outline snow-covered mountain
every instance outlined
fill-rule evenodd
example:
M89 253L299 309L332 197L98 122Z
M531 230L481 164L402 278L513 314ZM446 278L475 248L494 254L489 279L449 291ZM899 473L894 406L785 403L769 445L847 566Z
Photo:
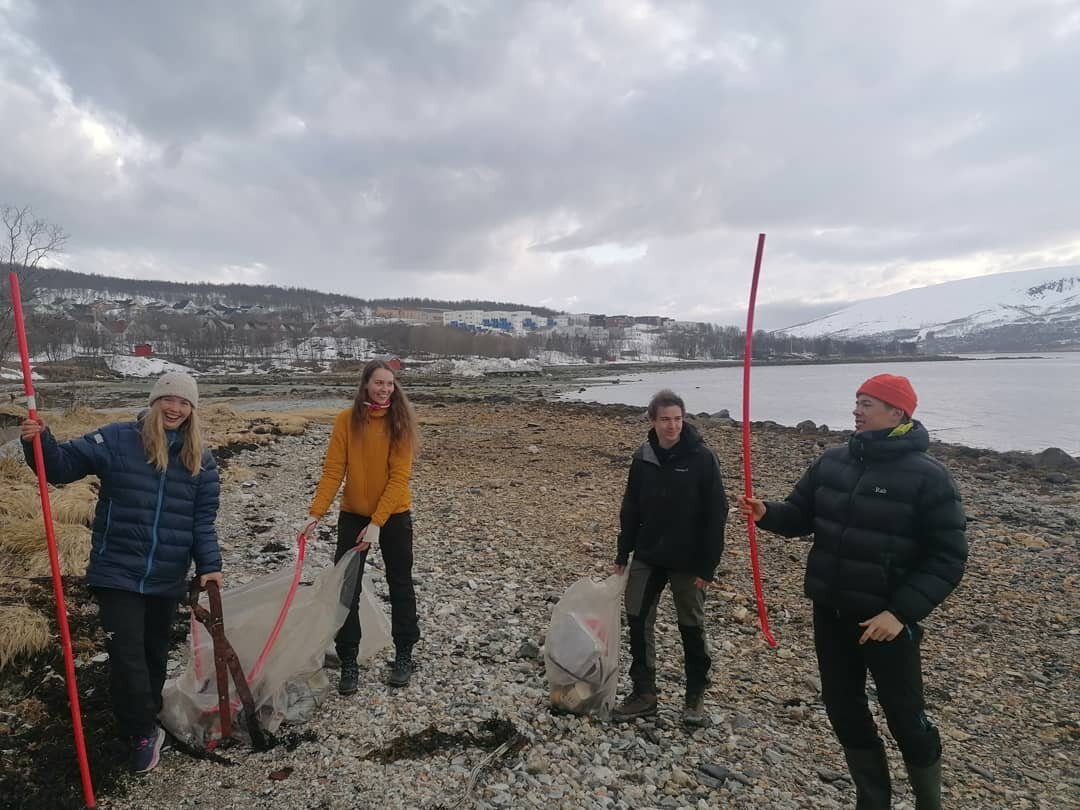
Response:
M779 330L796 337L828 337L852 339L936 341L940 348L990 351L997 350L1043 350L1080 347L1080 265L995 274L939 284L858 302L821 318Z

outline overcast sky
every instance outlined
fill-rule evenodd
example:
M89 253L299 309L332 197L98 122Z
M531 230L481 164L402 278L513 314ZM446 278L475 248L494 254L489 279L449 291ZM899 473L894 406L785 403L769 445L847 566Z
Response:
M136 277L297 285L362 296L482 297L578 311L651 314L734 324L744 317L757 234L768 233L759 300L762 327L778 327L852 300L962 277L1080 261L1080 1L765 2L429 0L107 2L0 0L0 203L27 204L71 233L66 265L80 271Z

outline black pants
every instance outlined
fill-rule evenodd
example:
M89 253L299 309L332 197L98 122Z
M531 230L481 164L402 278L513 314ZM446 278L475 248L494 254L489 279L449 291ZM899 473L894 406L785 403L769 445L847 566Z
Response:
M106 634L106 647L110 661L110 686L113 709L122 733L127 737L149 736L154 732L157 716L162 707L162 690L166 677L171 624L176 611L177 599L154 597L117 589L95 588L94 592L98 602L100 622Z
M381 529L378 544L382 556L390 595L392 638L397 649L410 649L420 638L418 625L415 593L412 576L413 558L413 529L410 512L393 514ZM350 603L350 610L346 620L335 639L338 649L343 650L357 647L362 636L358 616L358 600L362 585L362 576L367 554L366 550L360 556L360 574L357 580L357 589ZM371 521L369 517L341 511L338 526L338 537L335 562L356 545L357 534Z
M922 630L916 625L906 627L893 641L857 643L864 630L856 621L839 617L834 610L814 604L814 635L825 706L832 726L841 744L847 748L872 748L881 743L869 709L866 694L866 675L869 670L876 685L878 701L884 713L890 730L907 762L917 768L932 765L940 756L941 746L939 733L925 715L920 648Z
M695 574L670 571L635 559L631 560L629 577L624 597L629 631L631 656L630 678L638 694L657 694L655 654L655 622L658 602L665 587L670 584L683 646L687 693L696 695L704 692L709 683L708 674L711 664L707 649L704 627L704 613L705 591L694 586Z

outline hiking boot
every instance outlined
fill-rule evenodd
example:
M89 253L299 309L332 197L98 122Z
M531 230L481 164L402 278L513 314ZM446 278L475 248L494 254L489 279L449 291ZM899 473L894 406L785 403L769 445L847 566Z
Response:
M147 773L159 764L161 748L165 738L165 733L163 729L156 726L154 731L150 736L132 738L131 749L129 756L129 768L136 773Z
M704 702L704 693L687 693L682 714L682 720L685 725L698 728L702 728L707 727L710 723L710 717L705 713Z
M358 688L359 670L357 660L359 649L359 645L344 645L338 644L336 648L336 653L339 660L339 682L338 691L341 696L348 696L354 694Z
M638 718L653 716L657 714L657 698L655 694L641 693L634 691L618 706L612 711L612 719L618 722L623 722Z
M357 663L354 661L350 663L342 662L340 669L338 691L341 696L348 696L357 692L358 688L359 668Z
M415 667L411 654L411 649L399 649L396 653L391 672L387 681L388 685L398 688L407 686Z

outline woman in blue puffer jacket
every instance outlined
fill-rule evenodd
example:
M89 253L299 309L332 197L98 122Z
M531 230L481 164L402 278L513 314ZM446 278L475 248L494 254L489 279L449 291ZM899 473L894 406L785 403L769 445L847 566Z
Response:
M23 422L21 433L27 463L34 468L32 440L40 434L47 479L52 484L66 484L94 474L100 479L101 487L92 528L92 546L86 581L96 596L110 660L110 682L114 713L131 746L130 767L139 773L156 767L165 733L155 721L161 708L169 645L169 631L178 601L186 593L188 572L193 559L202 585L212 580L222 584L221 559L215 527L219 498L219 477L213 455L204 447L197 416L198 392L195 380L187 374L171 372L158 379L151 390L148 410L135 422L112 423L79 439L58 443L41 420Z

